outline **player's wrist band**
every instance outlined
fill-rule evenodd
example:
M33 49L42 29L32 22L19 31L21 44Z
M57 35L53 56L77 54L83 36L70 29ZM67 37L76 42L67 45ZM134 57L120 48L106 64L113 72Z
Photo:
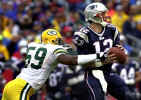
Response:
M96 60L97 58L97 54L90 54L86 55L78 55L77 61L79 65L85 64Z

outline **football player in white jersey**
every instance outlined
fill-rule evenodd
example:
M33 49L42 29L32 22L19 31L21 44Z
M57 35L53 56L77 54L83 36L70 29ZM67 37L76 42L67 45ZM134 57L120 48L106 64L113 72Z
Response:
M52 70L53 71L55 69L57 64L59 63L71 65L82 64L86 64L90 62L94 62L95 66L96 67L97 67L101 66L102 62L97 62L98 54L80 55L74 56L67 54L66 50L61 45L57 45L60 43L62 37L60 33L54 29L48 29L44 31L41 36L41 43L36 43L32 42L28 44L27 52L25 62L25 68L22 69L20 74L13 80L6 84L6 85L3 92L2 100L29 100L30 96L32 96L36 90L40 89L48 78ZM111 59L114 60L115 58Z

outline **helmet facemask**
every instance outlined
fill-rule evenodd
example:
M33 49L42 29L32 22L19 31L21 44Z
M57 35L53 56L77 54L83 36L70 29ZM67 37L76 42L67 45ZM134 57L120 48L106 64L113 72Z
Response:
M64 44L64 40L63 42L62 38L57 38L56 40L52 40L52 44L53 43L57 45L63 45Z
M102 23L104 20L105 12L101 12L102 13L95 14L97 15L93 17L95 18L92 19L94 19L96 23Z

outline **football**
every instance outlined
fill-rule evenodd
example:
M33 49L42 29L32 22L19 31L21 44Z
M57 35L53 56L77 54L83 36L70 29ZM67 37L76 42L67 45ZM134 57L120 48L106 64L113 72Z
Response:
M109 49L109 54L115 54L117 57L118 63L123 64L125 64L127 60L127 56L128 57L126 53L125 55L125 51L118 47L113 47Z

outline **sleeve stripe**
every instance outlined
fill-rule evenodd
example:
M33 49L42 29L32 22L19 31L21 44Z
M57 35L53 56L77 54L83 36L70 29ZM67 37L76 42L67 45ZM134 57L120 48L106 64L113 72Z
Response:
M64 54L68 53L65 51L59 51L55 53L56 55L61 53L62 54L63 53Z
M58 50L64 50L61 48L57 48L56 51L55 49L53 53L57 51Z
M117 27L115 33L114 38L114 42L118 34L118 32Z
M56 49L53 53L53 54L62 53L67 53L67 51L63 50L65 49L60 48Z

